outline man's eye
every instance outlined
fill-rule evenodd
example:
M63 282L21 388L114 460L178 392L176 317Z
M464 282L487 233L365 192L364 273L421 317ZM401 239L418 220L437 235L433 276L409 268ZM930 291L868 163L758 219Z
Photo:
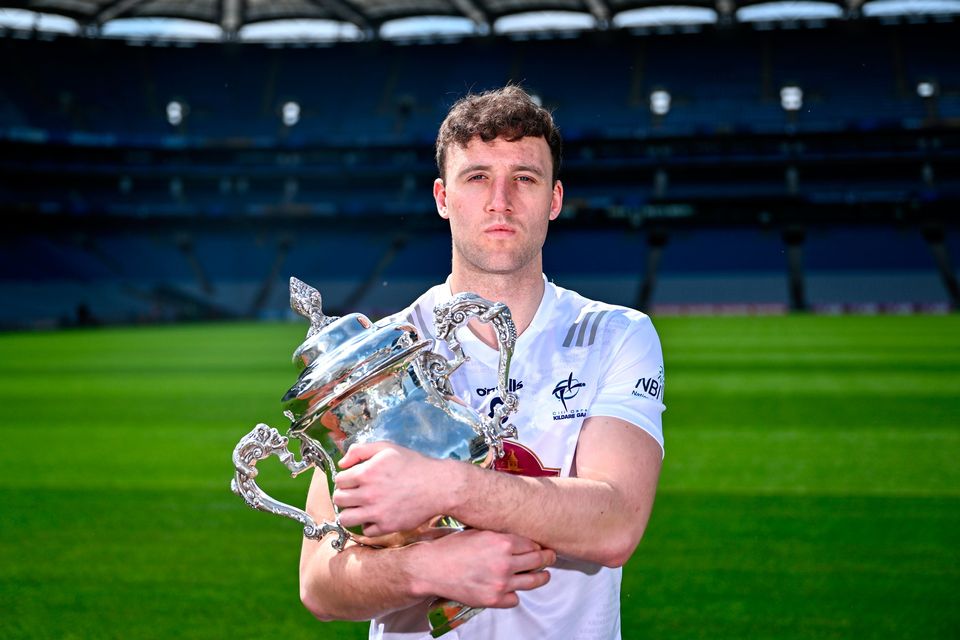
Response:
M534 182L534 179L530 176L518 176L517 179L518 181L527 182Z
M479 175L474 175L469 177L468 180L471 181L478 181L482 180L486 177L485 176L481 174L477 174Z

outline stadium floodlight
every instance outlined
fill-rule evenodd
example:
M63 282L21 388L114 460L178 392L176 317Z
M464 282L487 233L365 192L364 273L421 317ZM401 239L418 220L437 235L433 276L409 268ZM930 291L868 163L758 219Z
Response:
M669 113L671 105L671 94L665 90L660 89L653 91L650 95L650 111L656 115L661 116Z
M295 199L299 191L299 182L297 178L293 177L288 177L284 183L284 199L288 202Z
M922 98L929 98L933 97L936 93L936 86L933 82L927 81L922 81L917 84L916 90L918 95Z
M781 106L786 111L798 111L802 108L803 102L803 92L801 88L795 85L786 85L780 89Z
M295 125L299 122L301 109L299 103L292 101L288 101L282 105L282 119L285 126L290 127Z
M166 109L166 113L168 121L171 125L176 126L180 125L183 121L185 113L184 105L178 101L175 100L168 103Z

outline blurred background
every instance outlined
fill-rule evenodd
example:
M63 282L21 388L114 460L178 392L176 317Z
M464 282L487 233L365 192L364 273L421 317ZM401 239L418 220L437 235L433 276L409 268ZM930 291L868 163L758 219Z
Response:
M321 290L328 313L362 311L375 318L402 307L449 272L449 234L431 199L435 131L450 105L465 94L517 82L553 111L564 137L565 208L545 247L545 273L559 284L595 298L644 310L654 318L667 356L666 460L657 505L646 539L624 572L624 638L957 638L960 624L954 601L960 578L960 332L956 260L960 252L960 0L856 0L764 3L745 0L433 0L30 0L0 3L0 426L8 444L0 452L0 611L0 636L32 638L269 637L366 637L364 624L317 623L297 603L298 526L248 509L228 491L233 444L259 420L281 427L278 399L296 377L287 360L306 330L289 311L287 281L293 274ZM301 504L307 486L264 463L266 481L287 501Z
M321 287L331 308L383 313L403 306L448 267L448 239L431 200L433 139L448 106L467 92L519 82L555 113L565 138L566 207L547 247L545 273L591 296L648 310L818 311L887 310L945 312L960 303L955 267L960 241L954 209L960 197L960 71L955 0L892 4L888 2L808 3L699 2L674 10L649 2L238 2L42 2L44 13L3 28L0 53L4 73L0 107L0 206L4 212L0 285L4 300L0 327L36 327L214 318L279 318L287 312L286 278L292 273ZM194 22L144 19L159 14ZM533 14L543 8L579 10ZM44 30L47 22L69 33Z

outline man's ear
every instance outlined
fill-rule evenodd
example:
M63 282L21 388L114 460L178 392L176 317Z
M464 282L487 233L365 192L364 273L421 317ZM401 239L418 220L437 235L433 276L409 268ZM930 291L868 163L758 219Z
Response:
M448 219L448 215L447 211L445 186L442 178L437 178L434 183L433 188L433 194L436 204L438 213L441 218Z
M550 221L555 220L559 215L562 209L563 201L563 187L561 182L557 180L554 185L553 190L550 209Z

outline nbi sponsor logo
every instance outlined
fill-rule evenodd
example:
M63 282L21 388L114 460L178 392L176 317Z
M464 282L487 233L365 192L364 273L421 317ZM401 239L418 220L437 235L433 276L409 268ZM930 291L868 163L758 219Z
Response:
M645 377L639 378L632 392L633 396L646 397L657 399L662 399L664 384L664 371L661 365L657 377Z

